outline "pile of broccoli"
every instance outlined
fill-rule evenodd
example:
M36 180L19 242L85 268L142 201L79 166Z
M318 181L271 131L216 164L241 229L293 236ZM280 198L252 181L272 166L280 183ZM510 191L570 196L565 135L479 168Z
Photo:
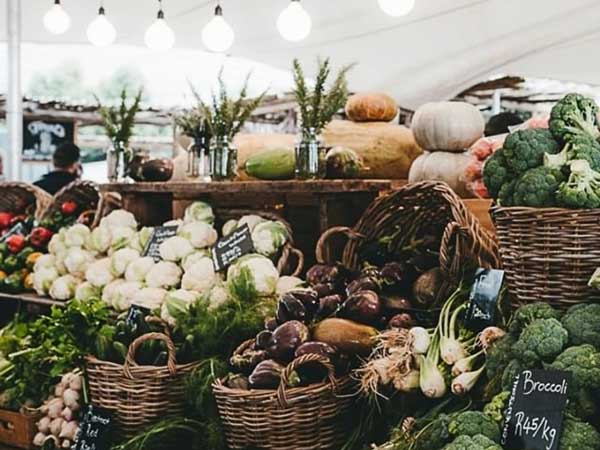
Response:
M483 172L485 185L498 204L504 206L595 208L600 207L600 133L597 120L598 107L593 100L578 94L569 94L559 101L552 110L549 130L535 129L521 130L508 135L503 147L494 153L485 164Z

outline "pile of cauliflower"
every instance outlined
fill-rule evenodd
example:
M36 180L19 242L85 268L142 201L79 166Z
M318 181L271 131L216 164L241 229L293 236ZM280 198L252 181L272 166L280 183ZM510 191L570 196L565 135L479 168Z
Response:
M64 375L59 384L56 385L53 396L47 400L41 408L43 416L37 423L38 433L34 436L33 444L38 447L42 447L49 440L53 442L55 448L61 448L70 449L75 440L79 429L78 417L81 405L82 377L79 372L71 372Z
M183 219L167 222L164 226L178 226L177 234L159 245L160 261L141 256L153 233L153 228L145 227L140 229L134 215L124 210L115 210L102 219L98 227L92 230L81 223L62 230L53 237L49 244L49 253L40 257L34 266L33 283L36 294L66 301L73 298L83 301L93 298L100 298L117 311L125 311L133 304L155 310L160 309L162 318L172 324L174 311L185 311L195 300L206 299L214 308L229 300L228 282L234 281L244 266L251 273L255 289L260 296L269 296L298 284L300 280L289 277L281 277L272 260L290 239L289 232L284 224L252 215L243 217L238 221L228 221L223 228L224 236L246 223L250 229L257 254L245 255L228 268L227 278L214 270L211 249L218 239L218 234L214 227L214 214L210 205L196 201L186 209Z

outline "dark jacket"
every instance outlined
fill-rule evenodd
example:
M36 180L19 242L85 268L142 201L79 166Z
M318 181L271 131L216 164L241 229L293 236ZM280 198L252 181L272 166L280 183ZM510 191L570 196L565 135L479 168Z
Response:
M65 186L77 179L77 175L64 171L59 170L55 170L45 175L39 180L33 184L43 189L49 193L49 194L53 195Z

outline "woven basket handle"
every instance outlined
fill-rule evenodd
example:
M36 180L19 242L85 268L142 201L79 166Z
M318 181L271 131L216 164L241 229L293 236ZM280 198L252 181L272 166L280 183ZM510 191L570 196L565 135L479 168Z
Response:
M317 243L315 252L316 254L316 259L318 264L325 264L327 263L326 259L324 255L327 242L332 236L340 234L344 235L348 239L353 240L357 240L364 239L365 236L355 231L351 228L342 226L336 226L338 227L333 227L325 231L320 237Z
M335 369L329 359L324 356L316 354L307 354L293 360L281 373L281 381L277 391L277 396L279 404L282 408L288 407L287 394L286 390L289 384L289 378L297 369L306 364L311 363L317 363L322 365L327 371L328 380L335 392L337 385L335 375Z
M162 333L153 332L145 334L137 338L130 344L125 362L123 366L123 370L126 377L133 379L134 377L131 371L131 367L137 366L135 359L136 352L144 342L152 340L160 340L166 344L168 356L167 367L171 375L175 375L177 370L176 367L177 364L176 359L176 351L175 346L170 337Z
M283 274L287 267L290 259L290 256L294 255L297 260L297 264L295 270L289 275L296 277L300 275L304 267L304 256L303 252L296 248L289 242L282 248L282 253L279 259L277 264L277 268L280 274Z
M80 223L93 223L95 214L96 214L96 210L91 209L89 210L83 211L78 217L77 222ZM88 221L88 217L92 219Z

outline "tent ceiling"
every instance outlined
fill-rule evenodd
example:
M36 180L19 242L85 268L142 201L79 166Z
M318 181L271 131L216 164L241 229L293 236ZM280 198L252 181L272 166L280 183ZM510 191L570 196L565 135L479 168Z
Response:
M254 59L281 68L288 68L294 55L310 63L318 56L330 56L336 64L360 63L352 72L351 81L353 90L384 90L394 95L402 106L413 108L426 101L452 97L468 87L494 74L501 73L576 81L581 83L600 84L600 59L592 57L600 46L600 1L590 0L417 0L417 7L410 17L398 19L387 17L378 8L375 0L302 0L313 19L314 26L310 38L300 44L288 44L279 37L275 25L276 16L288 0L222 0L226 17L236 31L236 42L230 53L235 56ZM85 43L85 27L95 14L97 1L62 0L74 21L71 30L62 37L50 36L41 25L42 17L52 0L28 0L23 2L23 40L40 43ZM175 30L179 47L201 49L200 31L210 17L215 2L204 0L163 0L167 18ZM107 13L117 28L121 44L143 45L144 31L153 20L156 2L149 0L105 0ZM0 0L0 23L5 24L5 0ZM0 28L0 39L5 39L5 26Z

